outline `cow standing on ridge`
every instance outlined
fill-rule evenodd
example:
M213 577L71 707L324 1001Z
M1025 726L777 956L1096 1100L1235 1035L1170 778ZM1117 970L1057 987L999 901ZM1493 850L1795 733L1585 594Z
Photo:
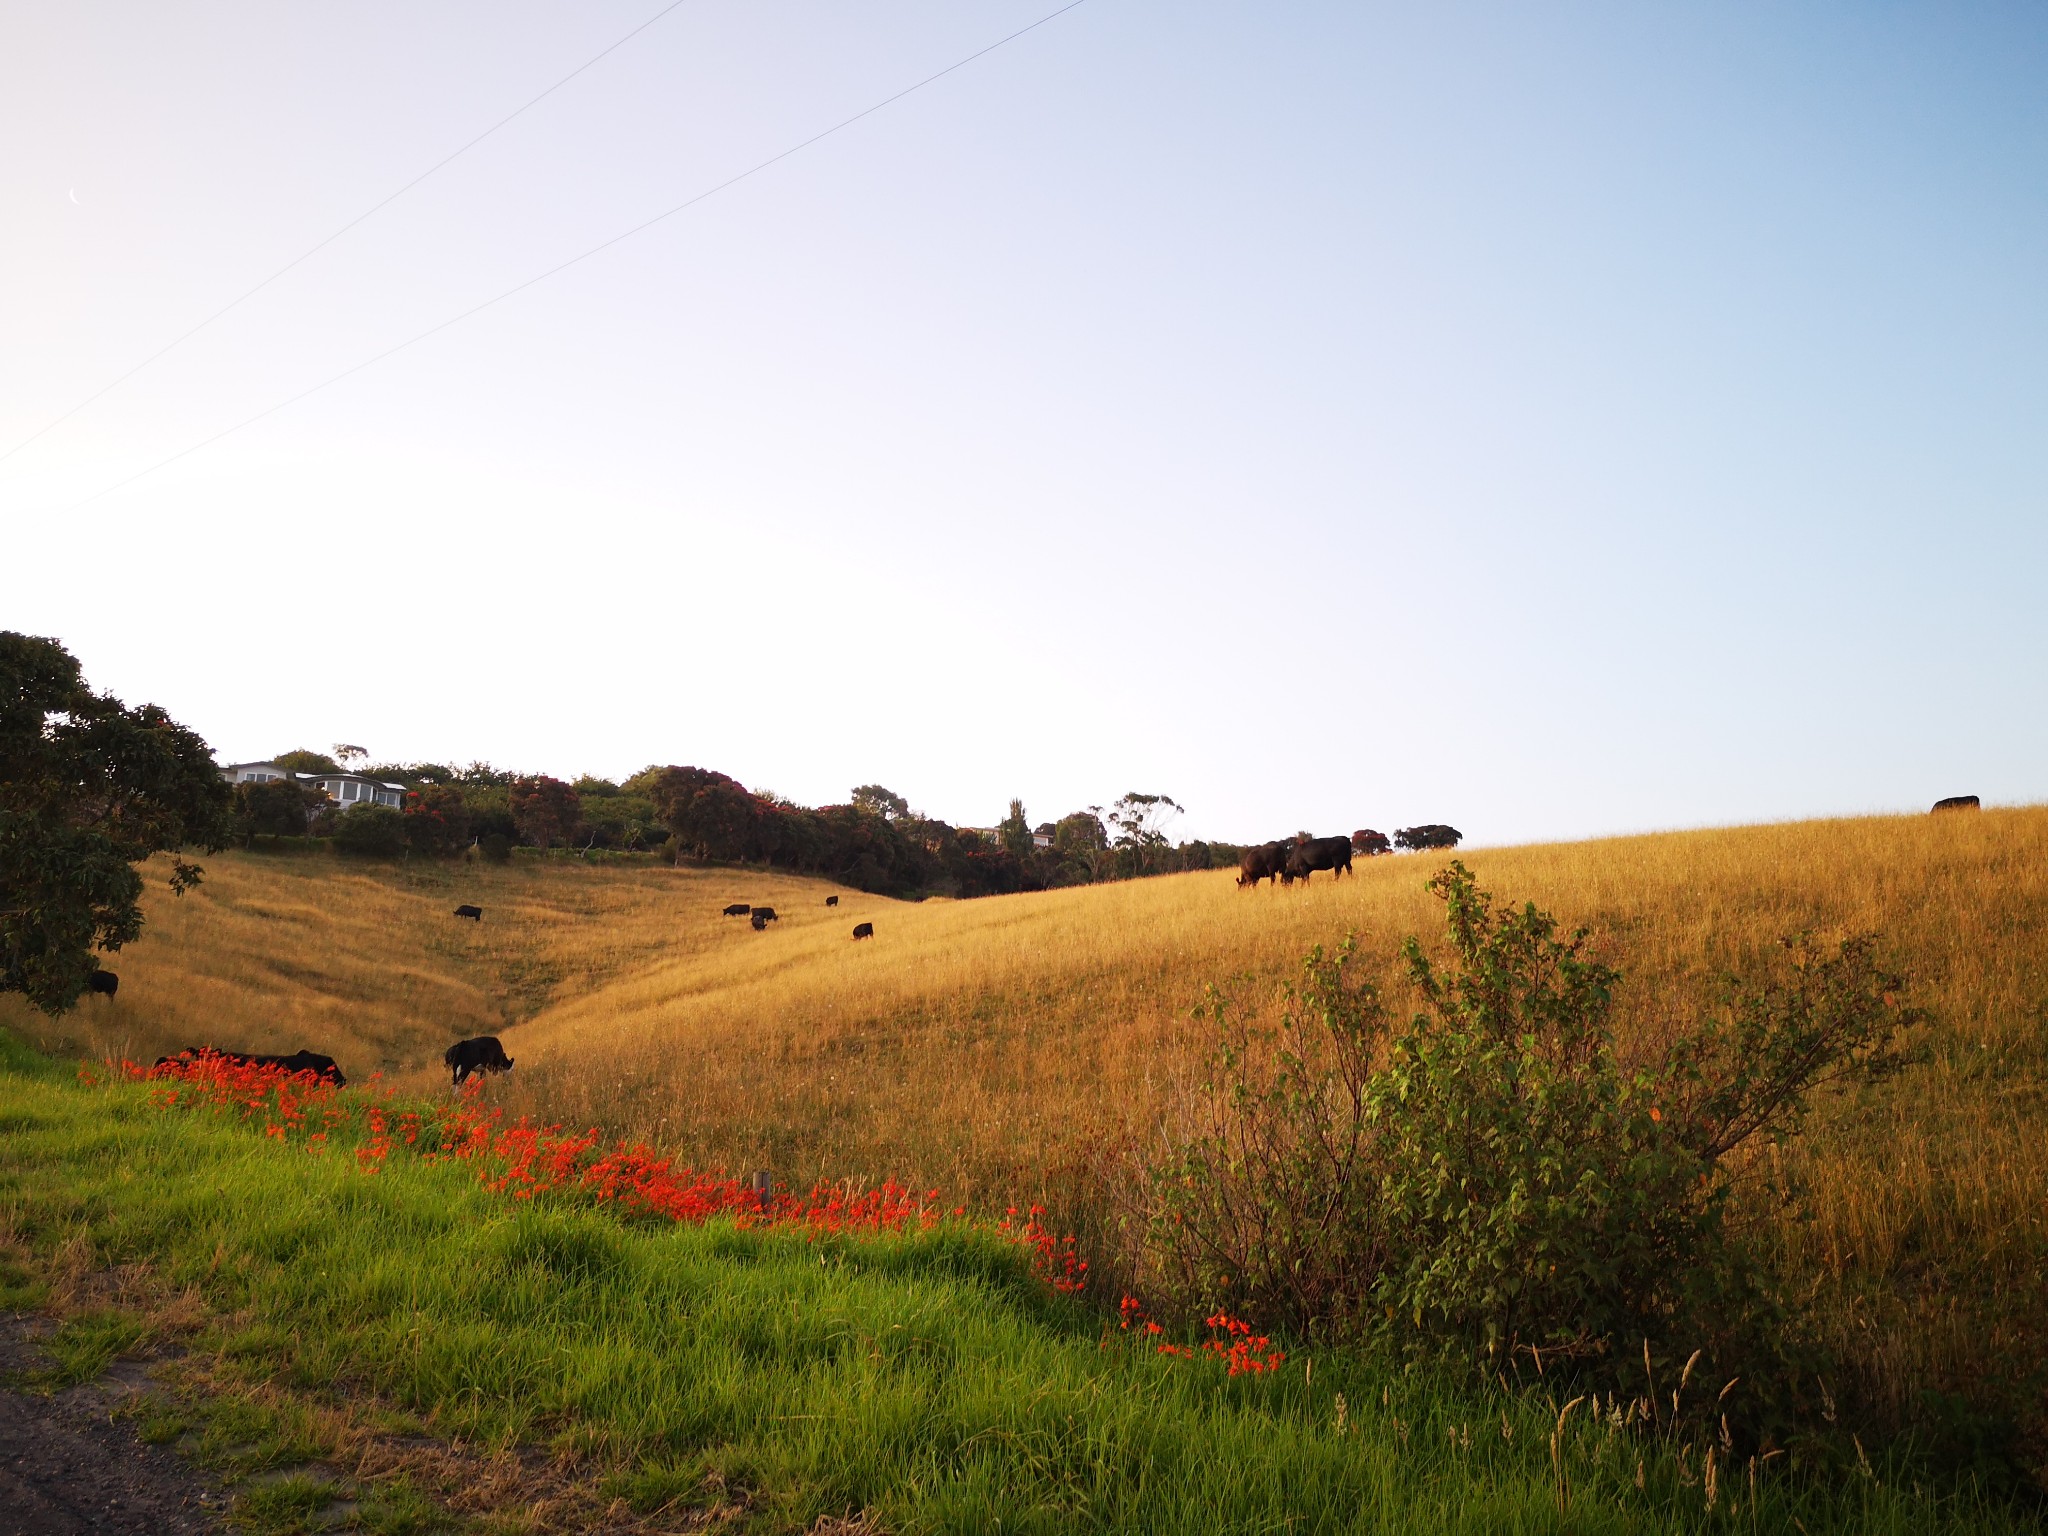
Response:
M1345 836L1312 838L1294 845L1288 852L1283 873L1290 883L1296 878L1308 884L1312 872L1319 870L1331 870L1335 879L1352 872L1352 840Z

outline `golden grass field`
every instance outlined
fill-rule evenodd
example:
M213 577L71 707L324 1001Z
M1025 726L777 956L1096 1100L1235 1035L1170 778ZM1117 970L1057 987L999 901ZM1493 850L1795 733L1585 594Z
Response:
M145 937L112 959L122 991L54 1022L0 1000L0 1022L48 1046L149 1058L186 1044L330 1052L354 1078L378 1069L410 1087L443 1083L438 1055L454 1038L496 1032L520 1066L491 1092L536 1115L640 1133L697 1161L772 1167L780 1177L896 1175L987 1202L1066 1189L1094 1145L1169 1117L1204 1044L1187 1020L1206 983L1245 973L1267 990L1292 973L1303 949L1353 932L1389 963L1404 933L1433 942L1441 920L1422 884L1441 858L1407 855L1360 862L1356 879L1241 893L1225 871L966 902L901 903L786 875L547 858L508 865L355 865L324 854L265 851L212 857L201 889L176 901L153 874ZM1813 1189L1814 1219L1780 1224L1775 1240L1855 1374L1840 1388L1898 1409L1922 1389L2002 1397L2040 1428L2048 1351L2048 808L1803 823L1465 852L1465 861L1493 891L1594 929L1603 957L1624 969L1623 1034L1651 1031L1712 1005L1718 977L1764 963L1783 934L1877 930L1934 1019L1928 1062L1864 1100L1824 1108L1799 1159ZM718 913L729 900L773 904L784 917L764 934ZM461 900L485 907L481 925L449 915ZM873 942L849 940L859 920L876 923Z

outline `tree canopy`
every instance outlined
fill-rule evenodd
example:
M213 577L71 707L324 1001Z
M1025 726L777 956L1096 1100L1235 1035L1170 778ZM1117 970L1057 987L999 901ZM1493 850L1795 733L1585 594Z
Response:
M57 640L0 631L0 992L21 992L46 1013L59 1014L74 1004L98 966L95 950L115 950L141 933L141 877L135 866L161 850L223 849L233 835L232 796L203 740L153 704L129 707L86 686L79 664ZM169 884L179 894L199 882L201 870L181 857L173 863Z

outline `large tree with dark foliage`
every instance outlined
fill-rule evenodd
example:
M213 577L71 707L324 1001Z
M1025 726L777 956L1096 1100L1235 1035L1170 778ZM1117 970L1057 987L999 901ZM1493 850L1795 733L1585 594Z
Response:
M557 843L566 843L574 836L580 821L580 796L567 782L545 775L520 778L510 787L509 808L520 835L540 848L545 849Z
M1455 828L1444 824L1426 824L1418 826L1400 829L1392 836L1395 847L1410 851L1456 848L1462 840L1462 833Z
M248 781L234 786L232 793L235 813L243 834L251 838L256 834L303 837L307 835L313 813L328 804L323 791L288 778Z
M161 850L223 849L235 833L231 791L220 777L206 743L154 704L131 708L86 686L78 662L55 640L0 631L0 992L20 992L47 1014L60 1014L75 1003L98 965L94 950L115 950L140 935L142 879L135 866ZM201 870L181 857L171 866L170 885L179 895L199 881Z

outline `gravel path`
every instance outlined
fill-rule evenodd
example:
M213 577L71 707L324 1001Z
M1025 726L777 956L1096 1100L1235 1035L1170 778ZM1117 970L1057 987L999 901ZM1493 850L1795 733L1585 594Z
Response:
M96 1380L51 1396L0 1389L0 1536L210 1536L226 1530L227 1494L167 1448L141 1443L133 1420L115 1412L137 1394L152 1390L142 1366L123 1361ZM43 1364L35 1340L43 1326L35 1319L0 1315L0 1378Z

